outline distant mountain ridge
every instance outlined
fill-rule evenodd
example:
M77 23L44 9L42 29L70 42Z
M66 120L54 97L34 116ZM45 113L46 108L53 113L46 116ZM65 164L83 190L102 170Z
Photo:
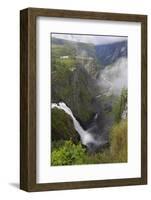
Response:
M127 57L127 42L126 40L124 41L116 42L114 43L101 45L97 45L95 46L96 52L96 56L100 62L100 64L104 66L109 65L113 63L117 60L122 57Z
M109 65L117 61L119 58L124 57L126 58L127 56L127 40L121 41L116 42L107 44L101 44L95 45L91 43L77 42L71 40L67 40L58 38L52 37L52 41L51 39L53 45L69 45L75 48L76 55L83 55L89 57L91 57L96 58L102 69L106 67L105 66ZM65 54L64 56L66 56Z

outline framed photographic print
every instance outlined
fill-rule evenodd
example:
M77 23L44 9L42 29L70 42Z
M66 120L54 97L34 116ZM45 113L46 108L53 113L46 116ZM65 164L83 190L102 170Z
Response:
M116 186L147 184L147 16L143 15L110 13L32 8L28 8L20 11L20 96L21 100L20 107L20 188L26 191L37 191L71 189Z

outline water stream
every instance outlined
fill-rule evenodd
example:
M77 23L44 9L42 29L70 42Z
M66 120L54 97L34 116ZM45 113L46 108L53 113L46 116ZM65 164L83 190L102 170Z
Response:
M93 135L94 134L88 131L91 129L85 130L83 129L80 124L74 116L71 110L64 102L61 102L57 104L56 103L52 103L52 109L56 107L57 108L63 110L72 118L75 130L77 131L80 136L82 144L87 145L85 146L90 146L88 145L92 144L96 146L98 146L102 144L104 142L99 141L97 137L96 139ZM96 114L95 119L97 116Z

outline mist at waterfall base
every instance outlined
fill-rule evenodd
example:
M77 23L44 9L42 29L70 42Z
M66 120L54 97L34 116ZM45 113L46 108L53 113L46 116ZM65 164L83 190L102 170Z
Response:
M70 108L63 102L59 102L58 104L56 103L52 103L51 109L56 108L63 110L66 113L72 118L75 130L77 131L80 136L81 142L81 143L87 147L89 151L94 151L101 146L102 146L108 143L108 141L104 139L100 136L95 134L95 132L93 132L94 128L94 124L96 119L97 119L97 113L94 117L93 124L89 129L85 130L84 130L80 124L74 116Z

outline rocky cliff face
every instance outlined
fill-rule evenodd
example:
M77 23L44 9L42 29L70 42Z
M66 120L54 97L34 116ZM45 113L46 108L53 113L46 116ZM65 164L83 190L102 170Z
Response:
M56 103L62 101L66 103L71 109L75 116L80 120L83 125L92 118L96 111L95 108L95 104L97 103L94 97L96 96L98 88L95 83L95 79L94 81L87 72L83 66L78 65L74 71L65 72L65 79L60 77L58 73L54 74L52 77L52 102Z
M63 140L71 140L75 143L78 143L79 139L80 140L79 136L74 127L73 122L69 115L67 114L62 110L55 108L53 108L51 114L51 120L52 128L51 126L52 134L52 141Z

